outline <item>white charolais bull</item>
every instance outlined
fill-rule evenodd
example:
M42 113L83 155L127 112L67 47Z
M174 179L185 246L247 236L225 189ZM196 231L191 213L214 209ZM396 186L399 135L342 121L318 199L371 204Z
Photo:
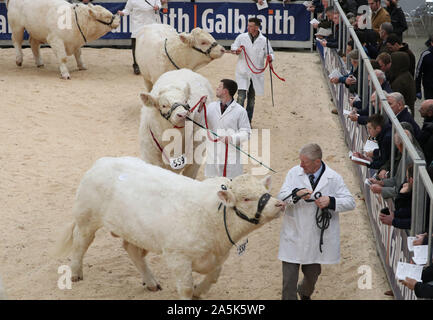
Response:
M201 157L203 152L196 151L199 145L206 146L196 134L201 128L189 121L185 121L186 116L199 122L198 105L192 113L188 112L199 102L202 97L207 97L207 103L213 100L214 95L209 81L201 75L188 69L181 69L167 72L158 79L150 93L142 93L141 98L143 102L139 134L141 157L145 162L180 173L192 178L196 177L202 161ZM186 164L183 170L172 169L169 159L178 157L184 155ZM175 152L169 152L173 149L172 144Z
M213 60L221 57L225 51L224 47L218 44L210 34L200 28L195 28L189 33L184 33L178 34L174 28L168 25L160 24L151 24L143 27L137 36L136 53L136 59L145 82L146 90L150 91L153 85L162 74L168 71L184 68L190 69L194 71L206 65Z
M205 294L213 283L217 281L223 263L226 259L232 246L229 236L235 242L279 215L284 209L284 203L269 195L270 175L261 181L250 175L242 175L232 179L218 177L202 181L194 180L146 163L137 158L126 157L122 158L100 158L84 176L77 191L73 212L75 219L61 240L57 249L57 255L64 255L72 251L72 281L83 280L83 257L99 228L104 227L113 234L123 239L124 247L141 274L143 281L149 290L154 291L161 289L145 262L145 257L148 252L162 254L169 268L173 272L180 298L187 299ZM207 275L199 285L193 285L192 271Z
M43 64L40 53L40 45L48 43L53 50L60 65L61 78L66 79L70 79L70 75L66 65L67 57L74 54L79 70L86 70L81 57L81 47L86 43L97 39L119 26L120 18L101 6L95 5L71 4L64 0L8 0L7 4L8 12L8 19L12 32L12 38L13 44L16 50L16 65L21 66L23 62L22 44L25 29L29 34L29 40L37 67L41 67Z

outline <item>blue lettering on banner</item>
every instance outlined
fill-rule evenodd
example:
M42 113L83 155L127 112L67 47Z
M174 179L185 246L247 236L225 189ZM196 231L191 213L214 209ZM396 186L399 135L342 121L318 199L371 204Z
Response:
M189 32L195 27L199 27L211 33L215 39L224 40L234 40L238 34L246 32L249 17L258 17L262 22L261 32L269 36L269 40L298 41L309 41L311 26L309 23L310 15L303 4L290 4L283 6L280 4L270 4L269 9L273 11L271 15L267 9L258 11L255 3L215 2L197 3L169 2L169 7L165 13L161 13L161 21L172 26L179 32ZM130 16L123 16L121 20L120 26L115 30L104 35L102 39L130 39ZM11 40L11 30L7 20L7 10L4 3L0 3L0 40ZM126 2L110 3L103 3L97 3L103 6L110 11L114 13L124 8Z

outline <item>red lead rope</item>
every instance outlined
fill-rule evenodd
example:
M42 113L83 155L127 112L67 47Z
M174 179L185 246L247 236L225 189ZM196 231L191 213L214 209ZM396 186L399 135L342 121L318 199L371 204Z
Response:
M268 55L266 59L266 63L264 68L258 68L256 67L247 53L245 48L244 46L240 46L240 48L244 53L246 60L247 65L250 70L255 74L259 74L264 72L268 66L268 64L272 72L276 77L282 81L285 81L285 79L280 77L275 71L273 67L273 65L270 59L271 59L270 55ZM255 70L252 69L254 68Z

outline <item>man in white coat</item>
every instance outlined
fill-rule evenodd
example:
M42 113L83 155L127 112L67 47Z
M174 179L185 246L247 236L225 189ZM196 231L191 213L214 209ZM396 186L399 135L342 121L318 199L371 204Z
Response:
M338 264L340 259L340 239L339 212L354 210L355 202L350 192L345 185L342 177L322 162L322 152L320 146L316 144L308 144L300 149L300 164L289 171L277 198L287 203L281 231L278 258L282 261L283 277L282 300L297 300L297 292L303 300L309 300L314 290L317 279L321 272L321 264ZM298 287L299 268L301 264L304 277Z
M133 69L135 74L140 74L139 66L136 62L135 54L136 42L136 38L138 33L143 26L149 24L157 23L161 23L159 12L160 7L161 9L161 4L160 0L128 0L123 11L118 11L119 15L123 16L127 15L131 15L131 38L132 42L133 64Z
M223 176L229 178L233 178L244 173L241 161L240 153L231 143L239 147L243 141L248 141L251 133L251 129L246 110L242 106L235 102L233 98L237 90L237 85L235 81L228 79L222 79L216 90L216 96L219 100L209 104L206 109L206 116L208 129L217 134L218 138L211 133L208 134L206 145L207 157L206 161L205 174L207 178L219 176ZM202 125L206 125L205 114L202 107L199 111L201 114L201 119Z
M231 51L239 56L235 73L239 91L237 101L240 105L244 106L245 99L248 96L246 108L250 124L252 120L255 102L255 95L261 96L264 95L264 72L257 74L253 73L251 69L256 72L260 69L264 68L265 62L269 53L270 61L274 60L273 50L267 38L259 31L261 24L261 20L257 18L250 18L247 27L248 32L238 35L231 47ZM245 52L241 49L242 45L245 49L246 53L251 61L246 59Z

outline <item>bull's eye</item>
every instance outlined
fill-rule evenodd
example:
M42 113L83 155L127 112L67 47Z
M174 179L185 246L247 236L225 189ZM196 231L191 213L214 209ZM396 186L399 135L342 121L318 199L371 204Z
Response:
M164 105L163 104L163 108L168 108L168 106Z
M208 43L204 41L203 42L202 40L201 45L206 45Z

